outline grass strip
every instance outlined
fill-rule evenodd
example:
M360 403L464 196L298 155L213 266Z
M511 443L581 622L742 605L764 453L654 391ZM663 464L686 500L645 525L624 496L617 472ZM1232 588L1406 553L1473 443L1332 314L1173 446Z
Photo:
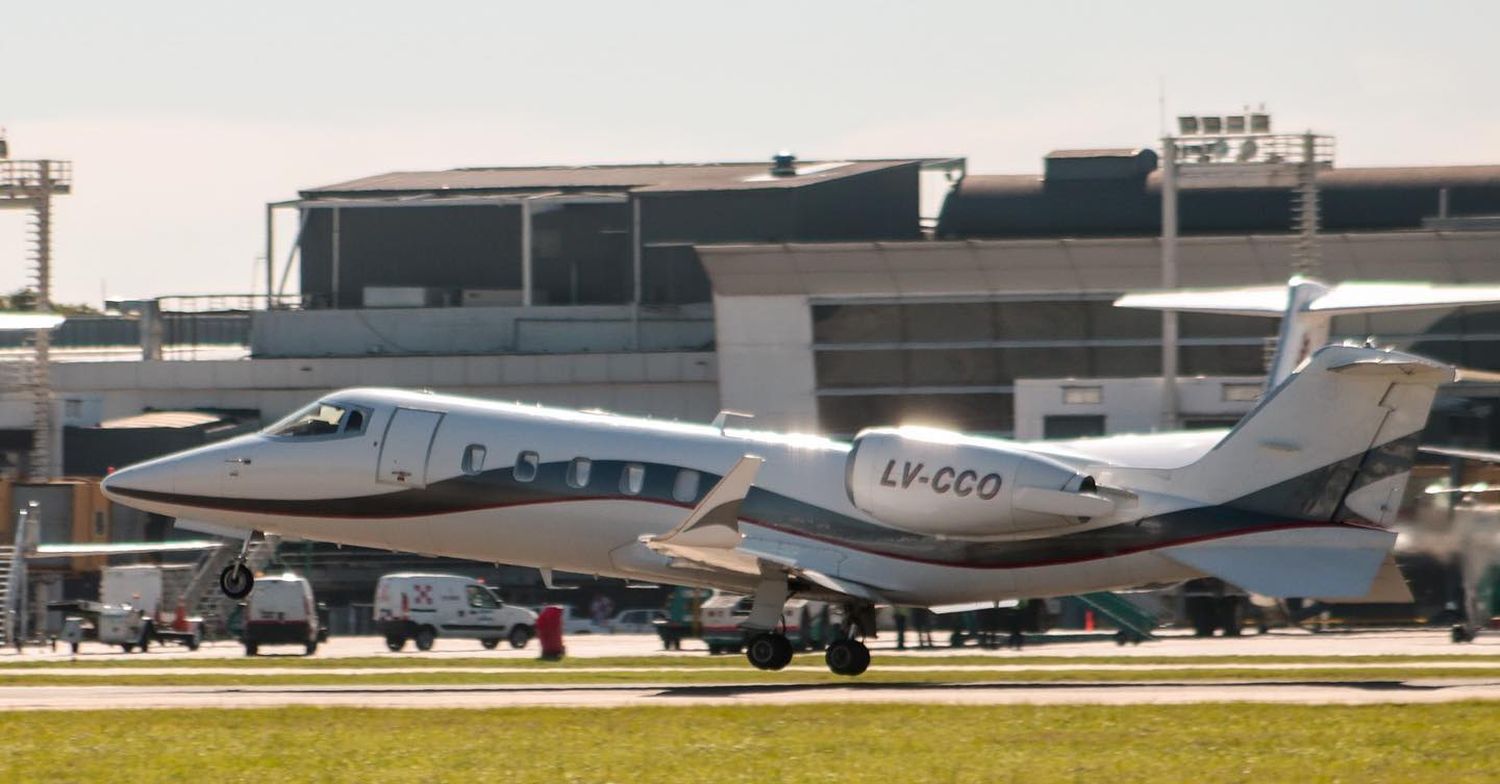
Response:
M1282 782L1493 782L1493 732L1500 720L1498 703L1454 703L1432 705L1332 706L1217 704L1173 706L1026 706L840 705L594 709L398 710L323 708L117 712L45 712L0 714L0 737L6 738L7 753L0 756L0 781L131 781L508 782L836 782L901 779L944 782Z

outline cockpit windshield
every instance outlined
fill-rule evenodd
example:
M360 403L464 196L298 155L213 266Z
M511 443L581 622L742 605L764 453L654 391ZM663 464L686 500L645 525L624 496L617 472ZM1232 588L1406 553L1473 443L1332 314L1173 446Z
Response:
M320 401L296 412L264 430L267 435L289 437L329 436L339 434L356 434L363 431L367 416L365 412L359 408Z

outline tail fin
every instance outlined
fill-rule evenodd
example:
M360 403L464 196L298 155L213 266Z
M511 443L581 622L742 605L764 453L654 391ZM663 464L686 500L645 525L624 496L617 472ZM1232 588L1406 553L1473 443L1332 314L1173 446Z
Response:
M1171 472L1170 484L1191 490L1190 497L1292 521L1327 522L1361 521L1384 525L1393 521L1416 451L1418 437L1425 425L1439 384L1453 380L1452 367L1413 355L1367 347L1329 346L1316 351L1304 368L1277 387L1208 453L1194 463Z
M1203 505L1174 513L1213 521L1219 535L1164 550L1165 556L1259 594L1281 597L1359 597L1367 594L1396 535L1361 522L1384 526L1393 522L1438 385L1454 378L1452 367L1412 355L1364 347L1330 346L1317 351L1300 371L1272 391L1252 413L1197 462L1165 473L1163 490Z

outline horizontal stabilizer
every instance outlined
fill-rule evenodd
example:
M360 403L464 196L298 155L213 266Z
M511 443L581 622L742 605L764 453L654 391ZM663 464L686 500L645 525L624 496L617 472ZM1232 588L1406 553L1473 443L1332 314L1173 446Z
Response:
M65 317L54 313L34 312L2 312L0 316L0 331L18 331L49 330L59 325L65 321Z
M1368 596L1396 539L1396 533L1377 529L1346 527L1304 527L1271 531L1174 547L1163 551L1167 557L1213 577L1217 577L1251 592L1277 598L1316 597L1331 599L1353 599Z
M1330 316L1500 303L1500 285L1440 285L1406 282L1346 282L1328 285L1318 284L1320 290L1303 305L1306 311ZM1281 316L1288 310L1289 288L1285 285L1190 289L1128 293L1115 301L1115 306L1138 309L1167 310L1253 316ZM1292 286L1306 279L1293 279Z
M1500 463L1500 452L1424 445L1419 447L1419 452L1482 462Z
M1500 285L1436 285L1406 282L1347 282L1332 285L1328 292L1311 303L1308 310L1334 315L1421 309L1466 305L1500 303Z
M1286 312L1288 300L1288 288L1284 285L1267 286L1176 290L1168 291L1129 293L1115 300L1115 307L1155 310L1168 310L1251 316L1280 317Z

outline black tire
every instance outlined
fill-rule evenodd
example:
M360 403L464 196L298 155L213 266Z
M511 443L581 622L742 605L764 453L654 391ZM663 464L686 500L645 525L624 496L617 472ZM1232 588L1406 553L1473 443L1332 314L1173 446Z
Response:
M825 662L832 672L839 675L856 676L866 671L870 662L870 654L868 648L862 643L856 640L844 639L835 642L829 646L825 655Z
M194 635L188 638L185 644L190 652L196 652L200 646L200 638L196 633Z
M524 649L532 636L532 631L529 626L521 625L516 625L511 630L508 636L509 645L514 649Z
M121 646L122 650L126 653L132 653L135 647L133 643L122 643Z
M709 654L713 656L721 655L723 652L723 647L716 643L709 643L708 648Z
M385 638L386 645L389 651L394 652L400 652L404 647L407 641L407 637L395 635L390 635Z
M245 652L247 656L254 656L258 655L258 644L254 642L247 642L244 643Z
M435 630L429 626L422 626L414 635L413 640L417 649L424 652L431 650L437 636Z
M314 655L318 647L318 643L315 639L305 644L305 655L310 656Z
M71 649L71 653L75 655L78 653L80 646L78 642L71 642L70 645Z
M784 635L766 632L762 632L751 637L746 645L745 652L748 661L758 669L770 671L782 670L790 661L793 653L792 644Z
M494 650L499 644L500 640L495 638L487 638L481 640L482 647L487 650Z
M254 583L254 575L244 563L233 563L222 570L219 579L220 587L223 594L232 599L242 599L249 595L253 589Z

